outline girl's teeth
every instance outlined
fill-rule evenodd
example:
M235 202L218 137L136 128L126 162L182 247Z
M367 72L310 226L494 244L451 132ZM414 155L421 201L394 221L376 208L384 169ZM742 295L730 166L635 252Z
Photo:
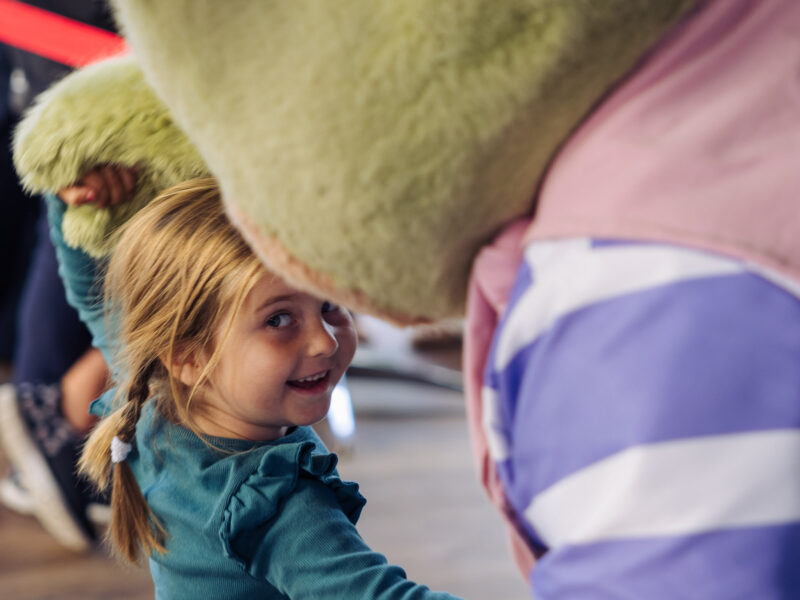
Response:
M311 382L316 381L323 378L325 374L326 373L324 373L317 375L299 379L296 381L301 382Z

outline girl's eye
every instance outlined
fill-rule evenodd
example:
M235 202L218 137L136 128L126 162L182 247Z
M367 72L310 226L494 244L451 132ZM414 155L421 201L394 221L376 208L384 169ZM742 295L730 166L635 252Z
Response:
M290 325L292 321L291 315L287 313L279 313L271 316L265 321L265 325L269 327L278 328L285 327Z
M322 304L321 312L324 314L338 309L338 306L330 302L326 301Z

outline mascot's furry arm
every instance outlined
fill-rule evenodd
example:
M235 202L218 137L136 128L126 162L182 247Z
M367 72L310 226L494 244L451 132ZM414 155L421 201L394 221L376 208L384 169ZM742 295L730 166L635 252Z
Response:
M63 227L66 243L84 249L95 257L106 255L112 243L110 233L162 189L181 181L208 173L204 161L185 135L173 122L165 106L155 95L132 57L113 59L93 65L72 74L39 96L16 131L14 143L14 160L24 186L28 191L39 193L58 190L72 183L93 166L106 163L140 166L136 195L133 200L107 210L101 210L89 205L67 208Z
M169 113L150 90L129 58L96 65L66 79L44 96L17 133L16 163L29 190L58 189L98 162L139 163L144 183L134 204L105 214L90 207L71 209L64 225L68 240L98 253L108 250L107 233L158 188L209 170L219 178L229 212L268 266L294 284L360 310L402 323L422 322L462 312L470 264L480 246L505 223L532 210L532 199L550 158L588 111L695 2L691 0L516 0L499 3L482 0L408 0L378 3L356 0L258 3L248 2L117 0L114 4L124 32L148 81L169 107ZM171 123L170 112L192 143Z

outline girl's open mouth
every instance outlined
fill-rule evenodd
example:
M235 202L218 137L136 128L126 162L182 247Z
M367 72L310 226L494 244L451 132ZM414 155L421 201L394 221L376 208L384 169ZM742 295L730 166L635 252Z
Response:
M330 370L310 376L295 380L291 380L287 382L288 386L296 390L308 393L318 393L323 391L327 388L330 377Z

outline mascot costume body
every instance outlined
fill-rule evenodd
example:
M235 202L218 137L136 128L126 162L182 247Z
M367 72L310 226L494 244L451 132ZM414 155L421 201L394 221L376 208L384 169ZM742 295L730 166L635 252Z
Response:
M268 267L295 285L396 323L415 324L467 313L465 374L471 430L482 481L509 523L514 555L537 598L786 598L800 595L800 368L800 212L795 199L800 188L800 3L785 0L589 0L257 2L116 0L115 7L133 55L89 66L45 93L17 132L15 155L18 170L31 191L60 190L99 162L140 165L140 191L132 203L105 211L86 206L65 211L64 239L98 257L109 251L109 233L162 187L209 171L219 179L230 215Z

